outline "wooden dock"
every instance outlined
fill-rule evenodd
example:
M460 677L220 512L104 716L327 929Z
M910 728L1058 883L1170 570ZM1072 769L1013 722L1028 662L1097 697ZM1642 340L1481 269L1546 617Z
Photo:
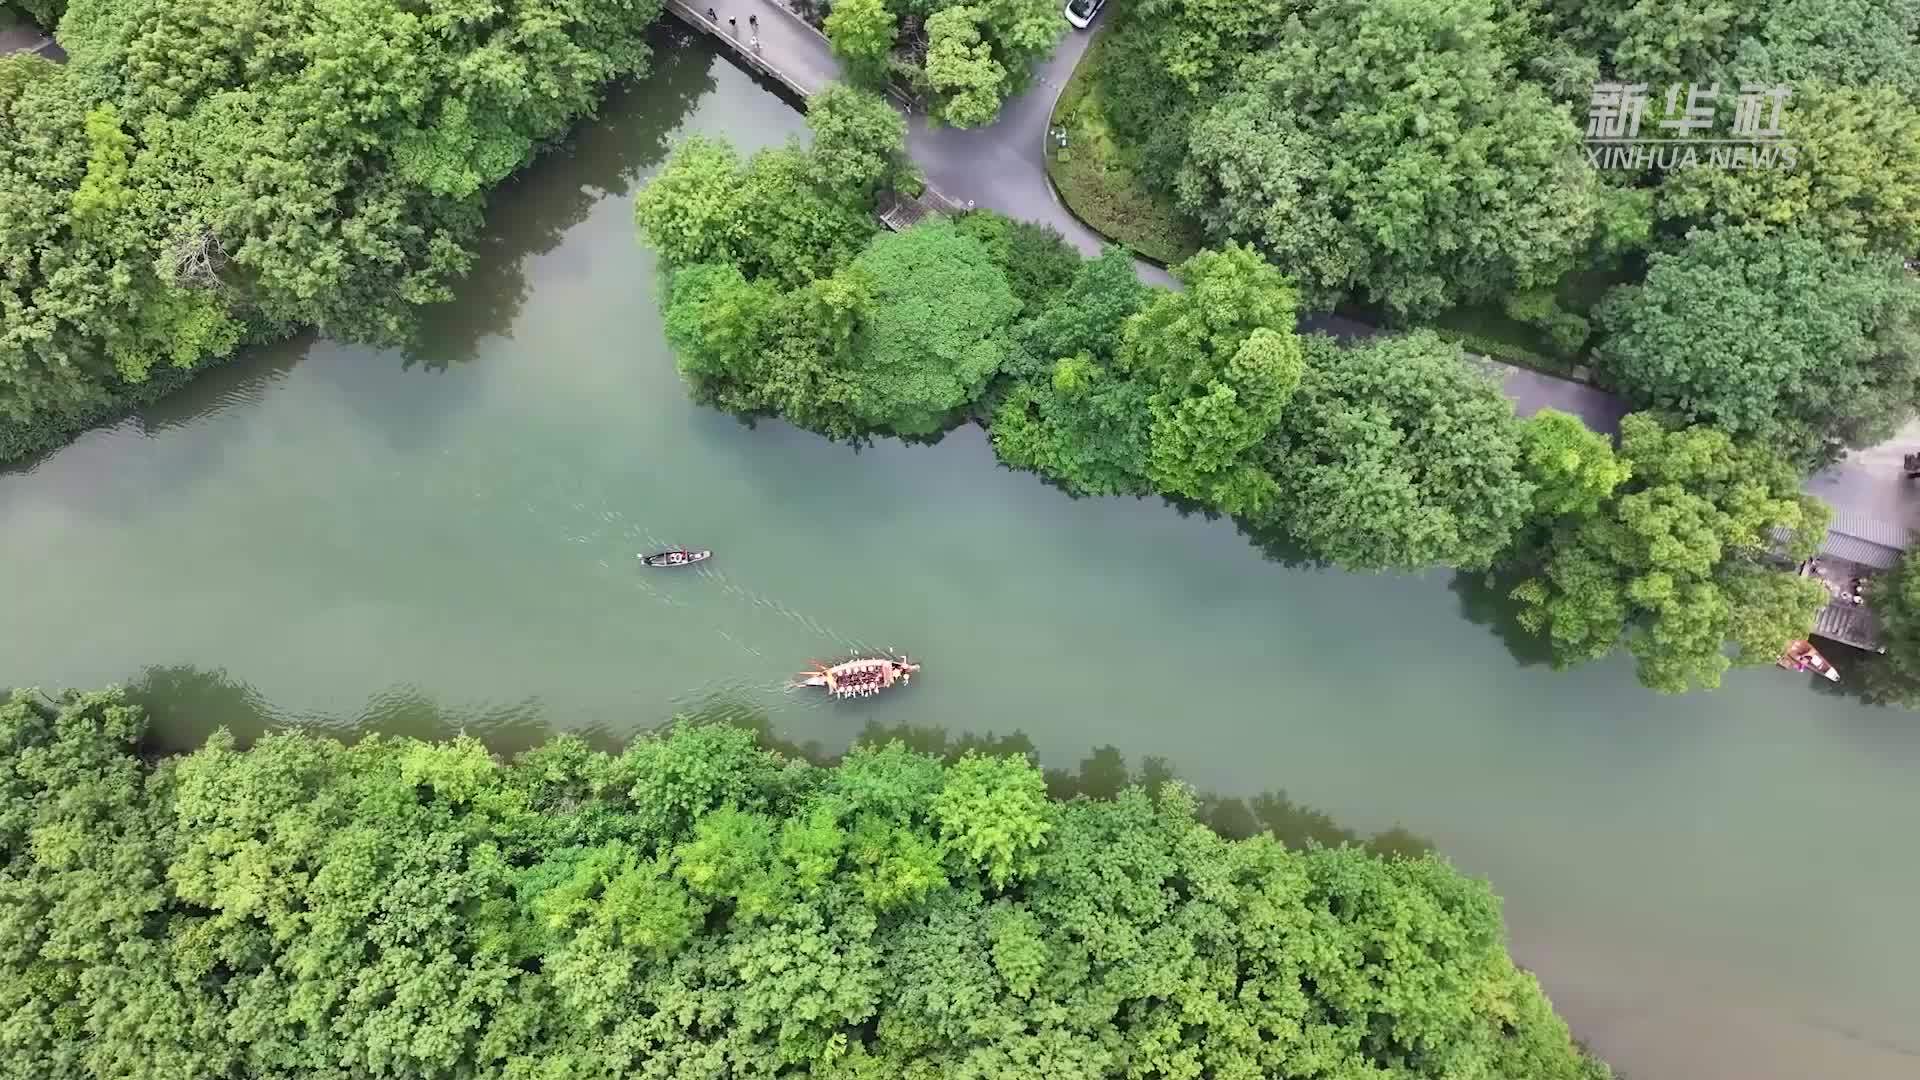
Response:
M918 197L889 192L883 195L875 211L879 219L890 230L897 232L902 231L929 218L949 216L971 210L971 206L961 204L946 197L931 187L926 187Z

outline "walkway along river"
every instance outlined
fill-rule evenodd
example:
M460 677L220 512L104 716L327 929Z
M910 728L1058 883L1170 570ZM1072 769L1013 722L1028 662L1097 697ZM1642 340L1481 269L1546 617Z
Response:
M1029 476L1001 470L972 428L930 447L884 442L857 452L773 423L751 428L690 403L659 333L652 257L634 242L630 200L676 138L697 131L764 146L804 131L800 115L684 31L669 28L657 71L495 198L478 268L408 354L297 340L211 372L174 399L0 479L0 683L139 684L166 742L189 745L219 723L293 723L337 732L471 730L506 748L551 725L625 736L708 703L767 710L782 737L840 745L870 719L967 732L1025 730L1048 764L1071 768L1097 744L1165 758L1199 786L1239 794L1277 787L1361 830L1404 823L1504 894L1515 947L1584 1037L1635 1080L1907 1080L1920 1073L1920 940L1910 933L1920 727L1911 714L1866 708L1774 669L1737 674L1722 692L1670 700L1640 690L1624 660L1559 674L1507 644L1497 602L1451 575L1361 576L1284 568L1264 561L1227 523L1182 517L1154 500L1071 500ZM910 687L869 701L836 704L780 689L805 660L860 645L904 647L927 666ZM632 555L678 542L717 550L708 568L641 574Z

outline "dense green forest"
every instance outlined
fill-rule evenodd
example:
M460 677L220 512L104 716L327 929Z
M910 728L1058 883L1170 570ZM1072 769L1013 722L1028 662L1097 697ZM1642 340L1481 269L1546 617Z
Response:
M1253 247L1230 242L1176 267L1179 291L1146 287L1119 249L1086 261L1051 230L982 211L879 233L870 214L874 194L904 172L904 122L876 95L835 87L810 104L814 142L763 151L743 161L725 143L701 137L683 143L636 200L638 228L669 269L664 326L681 368L702 400L745 415L776 415L839 438L881 433L929 437L971 416L987 422L999 457L1080 495L1163 494L1188 507L1231 515L1275 555L1373 571L1448 566L1501 572L1517 592L1523 625L1547 637L1563 664L1596 659L1623 645L1637 656L1642 681L1664 692L1715 686L1731 664L1767 664L1810 627L1824 594L1769 562L1777 528L1802 555L1823 535L1827 508L1799 492L1800 475L1777 439L1764 442L1649 414L1632 418L1620 448L1553 410L1520 420L1498 386L1453 344L1424 331L1347 346L1295 332L1299 291L1287 274Z
M1293 280L1309 308L1355 305L1401 325L1434 324L1477 348L1563 371L1584 361L1599 381L1635 403L1775 446L1806 467L1887 438L1920 400L1920 286L1901 264L1920 252L1920 3L1908 0L1681 3L1537 0L1120 0L1075 99L1093 102L1070 119L1098 137L1063 153L1104 154L1105 182L1191 222L1211 243L1251 243ZM1730 138L1744 108L1773 128L1773 88L1786 90L1777 127L1798 150L1795 168L1598 168L1584 150L1597 83L1640 84L1646 102L1637 134L1668 139L1695 90L1712 123L1692 138ZM1106 221L1124 242L1127 219Z
M244 750L223 733L184 757L142 757L143 715L115 690L50 699L18 691L0 713L0 1077L296 1078L895 1077L1448 1077L1605 1078L1606 1067L1580 1053L1533 978L1508 959L1493 894L1435 857L1382 857L1357 846L1288 848L1269 835L1229 841L1196 820L1192 791L1170 781L1061 802L1026 758L969 752L946 760L893 743L858 746L831 767L764 750L740 727L685 724L610 754L562 736L503 764L472 739L432 742L370 736L353 745L296 734L271 734Z
M607 82L647 70L646 30L659 13L658 0L501 0L410 4L379 0L74 0L30 5L32 15L58 28L70 64L28 56L0 57L0 287L0 461L46 447L156 386L230 354L238 344L310 326L349 340L394 341L407 335L420 306L441 299L469 263L485 193L590 110Z

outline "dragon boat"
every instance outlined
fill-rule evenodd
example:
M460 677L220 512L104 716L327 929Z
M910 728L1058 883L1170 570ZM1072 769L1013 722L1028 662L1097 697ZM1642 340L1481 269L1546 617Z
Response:
M843 699L870 696L910 681L912 675L920 670L920 666L903 655L897 658L892 656L856 658L830 665L823 665L815 660L813 668L796 676L792 686L797 687L822 687L830 696Z

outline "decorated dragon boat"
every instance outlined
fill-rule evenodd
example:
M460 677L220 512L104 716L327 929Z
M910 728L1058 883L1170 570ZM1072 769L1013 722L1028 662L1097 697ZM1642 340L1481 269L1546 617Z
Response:
M831 696L842 699L871 696L884 690L908 683L912 675L920 670L920 666L903 655L899 657L888 656L856 658L830 665L813 662L813 668L796 676L792 686L797 687L822 687Z

